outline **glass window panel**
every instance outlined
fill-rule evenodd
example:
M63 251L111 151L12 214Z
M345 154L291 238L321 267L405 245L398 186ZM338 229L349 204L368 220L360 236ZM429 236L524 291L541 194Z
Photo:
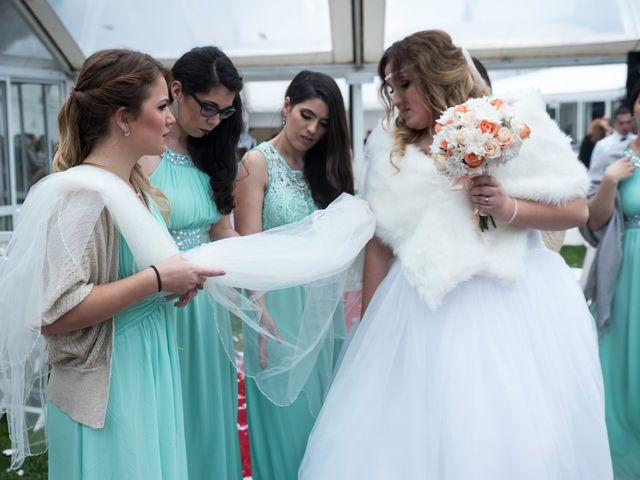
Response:
M33 59L44 60L49 60L53 61L51 54L34 33L10 1L0 1L0 16L1 20L0 37L0 63L16 63L28 65Z
M597 102L586 102L585 104L584 129L585 135L590 134L591 124L594 119L600 118L605 116L605 101L599 101Z
M455 42L469 48L501 48L593 43L609 41L632 40L637 38L638 28L633 19L635 15L633 2L603 2L599 0L542 0L535 2L504 2L500 0L467 0L463 2L448 2L445 9L441 1L429 0L395 0L386 2L385 25L385 47L411 33L421 30L435 28L444 30L451 34Z
M10 233L13 229L13 219L11 215L4 216L0 216L0 257L6 255L6 251L11 234Z
M7 106L6 83L0 81L0 205L7 205L11 204L11 179L9 154L7 120Z
M47 130L47 119L45 115L44 88L43 84L19 83L12 85L12 111L14 130L14 147L17 200L19 204L23 202L30 187L49 172L49 156Z
M577 118L577 103L571 102L573 103L561 103L559 110L558 123L560 127L565 133L571 137L572 141L572 145L576 146Z
M59 139L59 135L57 121L58 113L62 104L62 93L60 85L52 85L44 85L45 95L47 142L41 147L47 158L46 167L47 174L51 172L51 161L55 152Z
M587 103L587 122L590 124L591 121L597 118L605 117L605 101L598 101L594 102Z
M134 2L127 0L48 0L49 4L61 20L86 56L102 48L126 46L144 51L160 58L175 58L196 45L217 45L228 54L235 57L261 55L298 54L313 52L327 52L332 50L329 0L219 0L214 2L205 0L178 1L170 0L141 0Z
M13 218L10 214L5 216L0 216L0 232L9 232L13 230ZM5 236L3 235L4 236L0 236L0 249L2 248L3 240Z

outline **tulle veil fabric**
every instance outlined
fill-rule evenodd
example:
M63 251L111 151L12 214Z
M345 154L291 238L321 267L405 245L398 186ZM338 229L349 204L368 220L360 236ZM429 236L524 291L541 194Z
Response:
M248 336L255 344L244 347L257 350L260 334L271 338L269 363L263 368L256 356L239 362L246 375L254 378L262 391L276 404L287 405L295 400L306 381L324 341L334 335L333 314L347 288L353 288L357 283L352 267L360 252L375 231L375 220L365 201L344 193L324 210L320 210L296 223L253 235L218 241L203 245L185 253L188 258L199 264L223 269L227 275L208 279L204 289L214 305L221 305L234 313L232 321L241 321L257 334ZM30 411L46 411L46 388L48 369L44 359L44 343L40 330L43 314L53 298L56 281L65 260L79 263L99 215L105 207L133 253L138 267L145 268L179 252L178 248L166 229L144 207L126 183L110 172L90 166L78 166L67 171L50 175L32 188L21 210L20 218L0 267L0 412L6 413L13 447L12 468L20 466L25 456L40 453L46 448L44 425L34 425L42 415L30 415ZM276 339L260 323L261 312L256 293L296 286L305 286L305 306L303 316L293 330ZM53 228L59 237L59 251L54 251L46 244ZM230 338L231 323L218 323L222 339ZM225 348L231 360L235 362L237 346L225 341Z

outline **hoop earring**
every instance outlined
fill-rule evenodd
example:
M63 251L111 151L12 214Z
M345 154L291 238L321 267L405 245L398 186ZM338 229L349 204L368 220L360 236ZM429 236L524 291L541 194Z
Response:
M130 131L129 129L125 129L123 133L125 137L129 137L130 135Z

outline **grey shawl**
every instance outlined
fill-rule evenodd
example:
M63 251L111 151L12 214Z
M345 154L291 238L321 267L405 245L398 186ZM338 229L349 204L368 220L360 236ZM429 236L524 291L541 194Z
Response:
M584 293L588 300L595 303L596 323L599 329L605 328L610 320L612 302L618 275L622 263L624 220L619 192L616 196L614 212L606 225L598 230L592 230L586 225L580 228L581 234L589 244L597 248L596 253L588 275ZM625 149L632 140L631 136L625 141L617 142L605 150L593 156L589 173L591 183L588 194L589 200L594 196L602 181L605 169L613 162L621 158Z

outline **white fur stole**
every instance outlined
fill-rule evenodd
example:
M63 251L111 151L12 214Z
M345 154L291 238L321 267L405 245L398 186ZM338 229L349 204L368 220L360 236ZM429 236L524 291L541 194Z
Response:
M453 191L451 181L437 171L432 159L413 145L407 146L404 157L394 159L395 168L389 156L393 145L393 134L380 125L369 137L365 156L368 166L365 195L377 219L376 234L391 247L402 264L406 277L430 308L437 309L445 295L458 284L477 275L484 275L507 282L516 280L523 273L524 257L527 246L527 230L497 221L497 228L480 233L466 190ZM523 143L519 156L493 172L508 194L515 197L553 204L559 204L586 194L588 183L586 171L570 147L570 140L547 114L541 98L534 91L502 97L515 107L518 117L531 127L531 138Z

